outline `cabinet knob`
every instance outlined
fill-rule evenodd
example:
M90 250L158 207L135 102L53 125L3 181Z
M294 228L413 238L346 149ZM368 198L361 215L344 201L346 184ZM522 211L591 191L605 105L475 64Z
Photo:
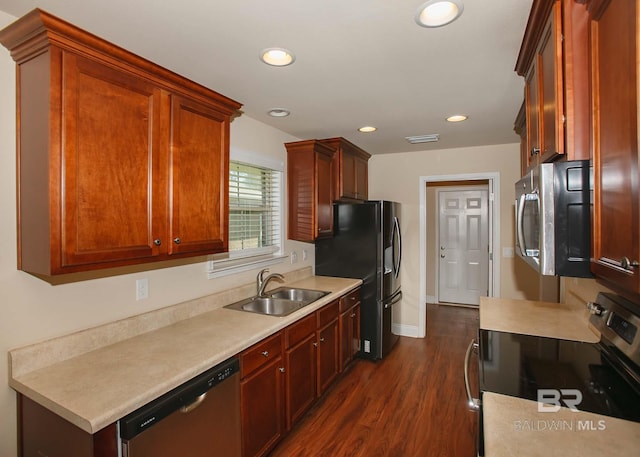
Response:
M175 239L173 240L175 244L179 244L181 243L181 239L179 237L175 237L177 238L173 238Z
M355 318L356 316L356 314L354 313L353 314L352 313L350 317L352 318Z
M446 257L444 256L446 255L442 254L439 256L443 259Z
M325 342L325 338L323 337L324 338L320 338L320 342Z
M159 246L161 245L161 241L160 239L156 239L153 241L154 245Z
M540 148L534 147L532 147L530 154L531 156L538 155L540 152Z
M284 367L280 367L279 370L281 373L285 373L285 369Z
M269 356L269 352L267 351L263 351L261 354L265 357L268 357Z
M318 343L316 342L314 342L313 345L314 347L318 347Z

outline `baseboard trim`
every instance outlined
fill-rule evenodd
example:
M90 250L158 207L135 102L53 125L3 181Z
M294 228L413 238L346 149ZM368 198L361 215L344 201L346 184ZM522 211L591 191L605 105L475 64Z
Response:
M392 332L397 335L402 336L417 338L421 338L418 326L407 325L401 324L397 324L393 323L392 326Z

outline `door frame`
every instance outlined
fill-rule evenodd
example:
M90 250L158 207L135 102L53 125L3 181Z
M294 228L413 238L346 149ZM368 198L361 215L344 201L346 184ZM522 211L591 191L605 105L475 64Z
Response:
M487 191L487 217L489 245L489 254L492 252L491 245L491 233L489 233L491 226L489 219L491 216L491 202L490 198L491 192L490 187L490 183L482 184L477 184L471 183L468 185L453 185L440 187L436 189L436 204L438 208L438 220L435 226L435 239L436 243L434 260L437 264L435 268L435 273L436 293L435 298L438 303L440 302L440 265L438 257L439 251L437 246L440 240L440 212L439 201L441 192L452 191L465 191L470 190ZM492 262L491 255L489 255L487 268L488 279L488 289L491 290L491 272ZM425 285L425 296L428 298L426 294L426 282ZM425 243L425 257L427 247ZM426 268L425 270L425 282L426 280ZM425 228L425 236L426 234L426 226Z
M420 197L420 292L419 315L418 337L426 337L426 306L427 302L426 285L426 273L427 269L426 248L427 231L426 224L426 187L429 182L456 181L488 181L489 185L489 248L490 252L489 269L489 297L500 297L500 257L496 251L501 246L500 239L500 176L498 172L483 172L448 175L441 175L421 176L419 193Z

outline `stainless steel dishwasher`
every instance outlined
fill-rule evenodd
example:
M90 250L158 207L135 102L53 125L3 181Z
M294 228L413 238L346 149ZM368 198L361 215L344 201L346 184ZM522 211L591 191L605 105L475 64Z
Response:
M223 456L228 457L239 457L241 452L240 390L239 385L239 362L237 358L232 358L210 369L128 415L119 421L123 457L174 457L178 456L201 457Z

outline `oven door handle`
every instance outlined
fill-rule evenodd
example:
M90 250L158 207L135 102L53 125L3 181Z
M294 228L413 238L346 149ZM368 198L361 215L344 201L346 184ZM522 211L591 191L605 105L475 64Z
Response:
M469 368L468 370L471 354L473 352L477 352L478 348L478 343L476 343L475 339L472 339L466 351L464 366L464 379L467 397L468 405L469 409L476 411L480 410L480 400L472 397L469 380Z

